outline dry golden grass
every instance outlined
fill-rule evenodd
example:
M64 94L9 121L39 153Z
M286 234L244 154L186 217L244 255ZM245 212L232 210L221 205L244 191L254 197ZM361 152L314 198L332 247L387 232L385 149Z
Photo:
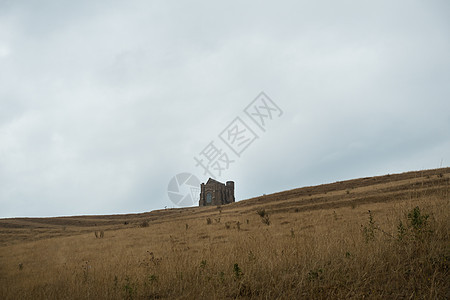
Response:
M0 220L0 299L194 299L250 298L277 299L450 299L449 261L450 257L449 231L450 227L449 168L364 179L289 191L248 200L218 208L214 207L169 210L137 215L34 219ZM415 220L426 220L419 216L430 215L425 223L414 228L408 215L418 206L421 211ZM262 209L268 214L268 226L257 212ZM403 224L404 231L399 239L399 221ZM96 232L104 231L104 238L94 236ZM149 223L148 227L139 226L145 221Z

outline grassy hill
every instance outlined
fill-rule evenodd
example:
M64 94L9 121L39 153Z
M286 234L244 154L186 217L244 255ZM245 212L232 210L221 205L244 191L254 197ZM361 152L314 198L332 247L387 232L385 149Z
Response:
M228 298L249 299L253 298L286 299L299 298L360 299L364 298L383 299L450 299L449 261L450 255L450 168L445 168L358 179L291 190L241 201L219 207L202 207L160 210L146 213L125 215L0 219L0 299L171 299Z

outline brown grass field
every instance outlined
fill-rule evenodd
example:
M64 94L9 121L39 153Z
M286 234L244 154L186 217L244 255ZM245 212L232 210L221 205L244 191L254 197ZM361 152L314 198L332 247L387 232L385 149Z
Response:
M450 299L449 261L450 257L450 168L444 168L352 180L292 190L246 200L220 207L203 207L162 210L139 214L127 215L0 219L0 299L351 299Z

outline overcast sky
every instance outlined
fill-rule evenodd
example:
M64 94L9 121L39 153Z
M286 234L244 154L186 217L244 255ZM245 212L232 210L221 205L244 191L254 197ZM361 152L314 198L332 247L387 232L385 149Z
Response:
M191 173L204 183L209 177L195 161L211 142L233 162L216 178L220 181L235 180L237 200L299 187L361 177L450 166L450 6L448 1L111 1L0 1L0 217L131 213L177 206L168 197L168 185L172 177L184 172ZM258 137L238 157L219 136L237 117ZM272 119L266 117L264 131L243 111L263 90L279 110L270 110Z

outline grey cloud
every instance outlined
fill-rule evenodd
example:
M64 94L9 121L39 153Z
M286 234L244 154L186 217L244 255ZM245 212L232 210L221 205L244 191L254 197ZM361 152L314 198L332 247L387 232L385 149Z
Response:
M194 157L229 124L260 91L264 90L285 112L237 161L219 180L235 179L238 199L300 186L371 175L439 167L442 159L444 167L450 161L449 110L450 49L448 4L444 1L429 2L413 1L358 3L327 1L284 1L276 3L256 1L217 3L202 1L193 2L159 1L103 2L5 1L0 4L0 217L117 213L135 212L173 206L165 193L170 178L180 172L193 172L203 181L207 180L201 169L195 167Z

